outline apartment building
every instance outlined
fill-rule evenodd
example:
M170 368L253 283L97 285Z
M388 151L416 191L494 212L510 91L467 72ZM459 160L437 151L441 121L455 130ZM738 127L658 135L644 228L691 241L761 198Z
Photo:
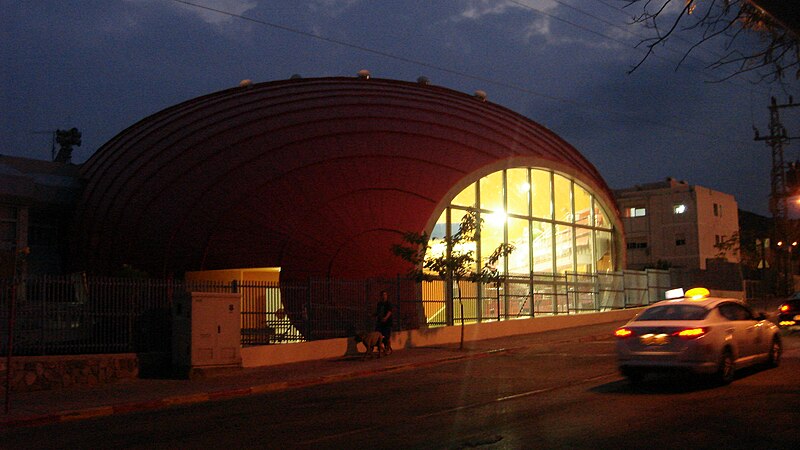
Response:
M738 240L739 231L737 202L732 195L699 186L693 186L673 178L668 178L664 181L615 190L615 196L621 213L626 239L627 268L636 270L658 267L668 267L706 270L708 259L723 260L733 263L739 263Z

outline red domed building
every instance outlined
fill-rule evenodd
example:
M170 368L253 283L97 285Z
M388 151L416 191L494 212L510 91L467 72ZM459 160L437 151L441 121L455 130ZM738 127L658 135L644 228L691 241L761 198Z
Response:
M534 273L593 273L614 271L623 268L622 228L611 191L593 165L563 139L537 123L487 100L484 94L470 95L421 82L406 82L361 76L286 80L244 85L181 103L141 120L109 141L80 168L86 185L78 205L72 242L77 261L91 273L109 272L127 264L155 276L180 276L186 272L235 268L278 267L284 280L322 277L362 279L403 274L409 267L389 250L408 231L423 231L443 237L466 211L476 211L487 223L479 249L510 241L518 249L503 263L505 274L528 276Z

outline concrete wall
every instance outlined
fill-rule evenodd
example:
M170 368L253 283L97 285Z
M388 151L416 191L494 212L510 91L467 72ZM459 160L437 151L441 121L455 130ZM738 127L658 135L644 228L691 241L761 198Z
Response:
M514 335L542 332L591 324L624 321L633 317L640 308L604 312L555 316L466 325L464 331L464 342L483 340ZM258 367L322 359L335 358L356 353L356 344L352 338L333 339L292 344L246 347L241 350L243 367ZM431 328L396 332L392 333L392 348L396 350L419 347L454 344L460 343L461 326Z

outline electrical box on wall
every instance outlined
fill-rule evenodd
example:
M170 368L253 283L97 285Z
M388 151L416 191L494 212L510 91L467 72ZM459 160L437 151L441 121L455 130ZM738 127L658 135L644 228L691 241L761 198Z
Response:
M190 375L194 369L233 367L241 367L240 294L192 292L176 299L173 308L173 366L177 373Z

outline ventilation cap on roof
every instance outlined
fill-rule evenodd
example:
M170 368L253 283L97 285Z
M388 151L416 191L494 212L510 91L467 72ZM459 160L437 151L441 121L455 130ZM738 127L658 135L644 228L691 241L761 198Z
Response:
M365 80L370 78L370 74L369 70L363 69L361 70L359 70L357 74L360 79L364 79Z

